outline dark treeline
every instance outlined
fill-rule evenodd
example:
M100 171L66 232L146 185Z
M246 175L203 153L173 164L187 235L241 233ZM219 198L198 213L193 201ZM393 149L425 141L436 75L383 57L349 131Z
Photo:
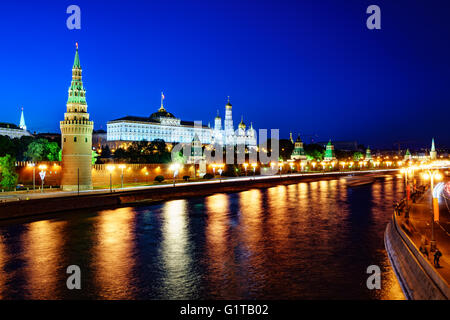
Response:
M143 141L136 142L132 142L127 148L120 148L116 149L113 156L115 160L128 163L167 163L171 162L171 155L170 151L168 151L166 143L162 140L157 139L151 142ZM109 149L105 150L102 150L102 158L106 157L109 152Z
M20 138L11 138L8 136L0 136L0 157L3 157L7 155L11 156L15 161L57 161L60 157L60 148L56 142L49 142L48 140L40 138L37 139L32 136L24 136Z

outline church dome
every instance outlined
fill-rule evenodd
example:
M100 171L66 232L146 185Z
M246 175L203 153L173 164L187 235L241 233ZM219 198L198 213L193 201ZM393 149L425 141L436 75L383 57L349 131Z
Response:
M157 112L151 114L150 117L152 119L157 119L161 117L174 118L176 117L172 114L173 113L167 112L164 108L160 108Z
M244 129L245 131L246 126L244 122L243 123L243 119L242 119L238 126L240 129Z

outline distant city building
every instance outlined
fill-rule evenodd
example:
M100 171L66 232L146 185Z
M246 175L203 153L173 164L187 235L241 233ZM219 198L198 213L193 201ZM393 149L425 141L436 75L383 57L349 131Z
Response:
M409 147L406 151L404 158L405 161L408 161L412 159L412 156L409 150Z
M294 144L294 149L291 155L291 159L296 160L307 160L307 158L304 150L303 143L300 137L300 135L299 134ZM292 133L290 138L291 140L292 138Z
M23 136L31 136L31 134L27 131L22 129L18 126L14 124L8 123L0 123L0 135L7 136L11 138L11 139L16 138L20 138Z
M86 92L83 86L82 77L82 69L80 63L78 51L78 44L76 44L76 50L74 62L72 70L72 80L68 94L67 109L64 116L64 120L60 122L60 126L62 137L62 173L61 186L63 190L68 190L73 191L78 190L87 190L92 189L92 175L91 171L92 163L92 143L93 121L89 121L89 115L87 112L87 106L85 94Z
M97 150L101 150L103 146L104 146L108 145L107 136L107 132L104 130L95 130L93 131L92 140L92 144L93 148Z
M437 151L436 153L434 138L432 140L432 144L430 154L430 159L432 160L436 160L437 158Z
M23 107L22 109L19 127L15 124L9 123L0 123L0 135L7 136L11 138L11 139L16 138L20 138L23 136L31 136L31 135L27 130L25 123L25 121L23 111Z
M326 146L325 154L324 159L324 161L331 161L336 160L336 158L334 152L334 147L331 142L331 138Z
M370 148L368 147L366 150L365 160L367 161L371 161L373 160L372 157Z
M256 147L256 133L252 125L247 131L243 118L236 131L234 129L232 115L232 107L229 101L226 106L224 129L222 129L222 121L219 115L215 118L215 124L214 128L191 121L185 121L175 117L174 115L166 110L164 106L164 93L161 96L161 105L158 111L150 115L150 117L142 117L128 116L107 122L107 141L109 142L153 141L157 139L161 139L168 143L191 143L196 134L202 144L215 144L230 145L243 144Z

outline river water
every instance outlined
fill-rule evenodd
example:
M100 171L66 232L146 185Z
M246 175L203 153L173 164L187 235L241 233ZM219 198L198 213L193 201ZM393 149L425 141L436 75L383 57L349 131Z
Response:
M371 184L350 188L344 179L300 183L205 197L170 201L156 205L67 214L60 218L0 225L0 298L5 299L285 299L404 299L385 252L383 238L386 225L392 213L392 202L401 198L403 187L401 176L387 175ZM369 290L366 285L367 276L366 270L369 265L378 265L383 273L381 290ZM70 265L78 265L81 270L81 290L68 290L66 268Z

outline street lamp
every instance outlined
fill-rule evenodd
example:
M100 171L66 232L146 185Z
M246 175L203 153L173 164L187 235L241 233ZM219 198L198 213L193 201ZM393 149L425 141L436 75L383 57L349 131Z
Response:
M257 165L257 163L252 163L253 171L253 177L255 181L255 173Z
M110 175L110 191L112 194L112 173L115 169L115 166L113 165L107 165L106 169L109 171Z
M117 167L121 169L121 187L123 190L124 184L123 186L124 174L124 169L127 167L123 164L121 164Z
M33 171L33 190L35 190L35 170L36 164L34 163L29 163L28 162L27 167L32 167Z
M412 167L407 167L409 168L404 168L400 170L401 173L405 175L405 186L406 204L406 215L404 216L408 217L408 213L409 209L408 202L410 199L410 186L408 180L408 176L412 173L414 173L414 168Z
M170 170L173 171L173 185L175 188L175 179L178 174L178 172L180 168L180 164L176 163L175 163L170 166Z
M244 163L243 165L245 170L245 174L247 177L247 173L248 163Z
M218 171L220 176L219 181L221 184L221 179L223 171L223 169L224 165L222 164L218 166L219 168L219 170Z
M279 169L280 179L282 175L283 162L281 160L278 165L279 167Z
M316 162L312 162L313 172L315 170Z
M442 174L437 170L433 170L431 168L427 169L426 168L426 173L423 174L423 178L426 180L430 180L431 191L432 195L432 200L431 233L431 239L430 244L431 246L430 251L434 251L436 247L436 241L434 231L434 225L436 221L439 221L439 207L437 195L435 195L434 190L434 181L438 181L442 179Z
M39 165L39 167L38 167L41 171L39 173L41 180L41 192L43 192L44 185L44 181L46 174L47 165Z
M346 162L341 162L342 168L343 171L345 168Z
M275 166L275 162L273 161L271 162L270 163L270 164L272 172L271 172L272 174Z

